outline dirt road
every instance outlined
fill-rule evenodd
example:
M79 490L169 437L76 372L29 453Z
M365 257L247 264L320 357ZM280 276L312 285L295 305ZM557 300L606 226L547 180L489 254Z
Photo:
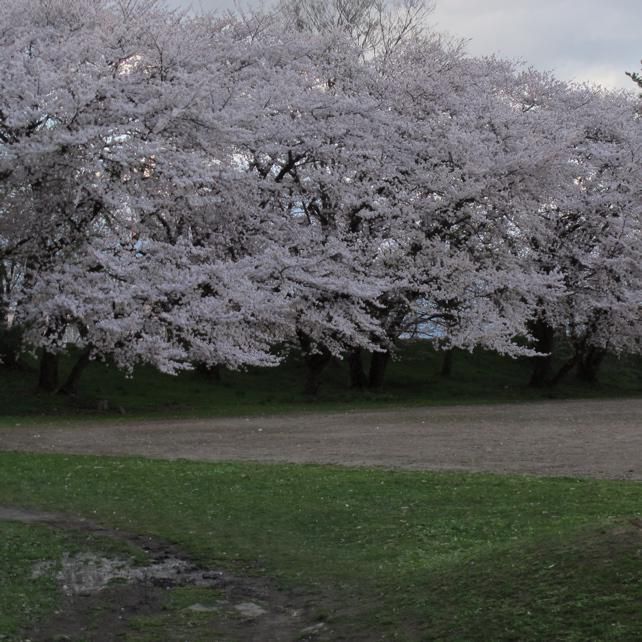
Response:
M622 400L558 401L519 404L417 408L398 410L237 418L132 422L104 422L0 428L0 450L113 455L137 455L156 458L207 460L239 460L379 466L416 469L485 471L578 476L642 480L642 399Z

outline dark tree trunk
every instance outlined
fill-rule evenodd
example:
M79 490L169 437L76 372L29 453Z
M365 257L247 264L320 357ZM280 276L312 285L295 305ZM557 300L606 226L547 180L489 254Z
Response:
M545 353L545 356L531 357L532 369L529 385L535 387L542 387L551 384L554 378L552 375L554 340L554 329L542 319L537 319L531 326L531 332L535 339L535 348L538 352Z
M81 353L65 381L57 391L58 394L65 395L74 395L77 391L77 385L80 379L82 373L90 363L91 348L87 347Z
M440 372L441 377L450 378L452 371L453 359L454 355L454 351L451 347L443 353L442 362Z
M306 370L304 385L304 394L310 396L316 396L321 383L321 375L326 366L330 363L332 356L328 350L322 346L315 346L310 338L302 332L298 333L300 343L302 350L302 355Z
M363 360L363 355L361 349L355 349L348 354L347 359L350 375L350 388L360 390L366 387L368 380L364 369Z
M10 326L9 321L9 309L5 294L5 289L3 269L2 263L0 261L0 367L12 368L17 365L21 344L21 330L16 326Z
M44 349L43 348L40 358L39 372L38 389L45 392L54 392L58 389L59 371L58 355L51 353Z
M217 383L221 381L221 370L219 364L211 365L200 363L196 366L197 372L209 381Z
M575 355L562 365L556 373L550 380L550 385L554 386L561 382L560 381L566 377L568 373L574 369L577 364L579 356Z
M384 351L382 352L373 352L372 354L369 372L368 383L368 387L373 390L380 390L383 386L385 377L385 373L390 357L390 351Z
M306 366L306 376L304 384L304 394L311 396L316 396L321 383L321 374L331 360L331 354L326 350L322 348L321 352L317 352L305 355L304 358Z
M606 354L605 350L595 347L589 347L580 355L577 361L577 376L580 381L593 384L597 382L599 368Z
M14 368L18 365L21 343L21 330L15 326L10 328L0 323L0 367L9 368Z

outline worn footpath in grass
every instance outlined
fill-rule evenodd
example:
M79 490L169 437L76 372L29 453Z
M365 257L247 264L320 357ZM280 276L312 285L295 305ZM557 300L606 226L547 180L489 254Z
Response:
M76 397L35 394L37 376L32 362L20 370L0 370L0 423L8 425L38 421L62 420L81 417L94 418L112 418L155 417L222 416L288 412L344 410L350 408L363 408L458 403L486 403L531 400L554 397L565 398L641 396L642 392L642 363L637 357L607 358L602 368L599 385L582 385L571 377L555 389L538 390L528 387L530 367L527 359L513 359L484 351L454 352L452 377L446 378L439 376L442 357L427 342L404 342L389 368L384 389L378 393L350 391L346 364L336 360L325 372L319 395L313 401L302 394L302 382L305 375L301 359L294 355L278 368L253 368L243 372L223 372L221 381L214 381L197 372L187 372L177 376L163 375L145 366L135 370L132 378L102 363L93 363L82 376ZM63 363L63 370L71 368L72 358Z
M642 510L642 483L443 473L403 472L311 466L195 463L112 458L31 455L0 453L0 503L69 512L129 531L150 534L173 543L208 566L274 577L283 588L301 587L317 592L319 614L327 618L331 639L482 640L642 640L642 532L637 518ZM20 582L11 575L12 549L4 549L1 584ZM35 547L32 559L43 554ZM3 598L12 600L10 589Z
M54 578L57 569L55 562L59 562L65 554L71 556L83 553L99 554L110 557L133 558L137 562L144 561L144 553L125 544L103 537L97 537L84 533L49 528L42 525L0 521L0 639L18 632L23 627L51 614L60 603L60 594ZM51 573L34 573L39 562L54 562Z

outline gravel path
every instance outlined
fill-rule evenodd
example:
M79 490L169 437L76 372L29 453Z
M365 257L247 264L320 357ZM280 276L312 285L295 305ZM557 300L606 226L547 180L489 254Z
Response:
M557 401L517 404L437 407L378 411L237 418L132 422L60 424L0 428L0 450L110 455L139 455L156 458L206 460L247 460L277 462L307 462L417 469L484 471L642 480L642 399L621 400Z

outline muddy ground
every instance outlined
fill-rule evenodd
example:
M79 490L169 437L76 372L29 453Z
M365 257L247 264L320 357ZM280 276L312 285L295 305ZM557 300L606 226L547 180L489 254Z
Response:
M155 458L206 460L248 460L268 462L327 463L355 466L380 466L416 469L482 471L642 480L642 399L622 400L549 401L513 404L430 407L395 410L189 420L93 422L0 427L0 450L108 455L138 455Z
M88 534L128 544L146 554L149 562L142 566L127 559L109 558L93 553L66 556L61 560L44 560L34 564L34 577L50 573L56 578L63 597L54 615L35 623L20 636L6 636L0 630L0 640L39 642L111 642L118 639L165 640L217 640L288 642L293 641L321 641L333 639L332 629L316 617L318 596L308 591L280 588L269 578L258 576L241 576L197 564L173 545L154 538L106 528L89 520L63 514L0 506L0 520L43 525L58 529ZM200 588L210 592L206 603L196 602L177 608L168 607L168 592L177 588ZM130 628L140 619L147 624L146 633Z

